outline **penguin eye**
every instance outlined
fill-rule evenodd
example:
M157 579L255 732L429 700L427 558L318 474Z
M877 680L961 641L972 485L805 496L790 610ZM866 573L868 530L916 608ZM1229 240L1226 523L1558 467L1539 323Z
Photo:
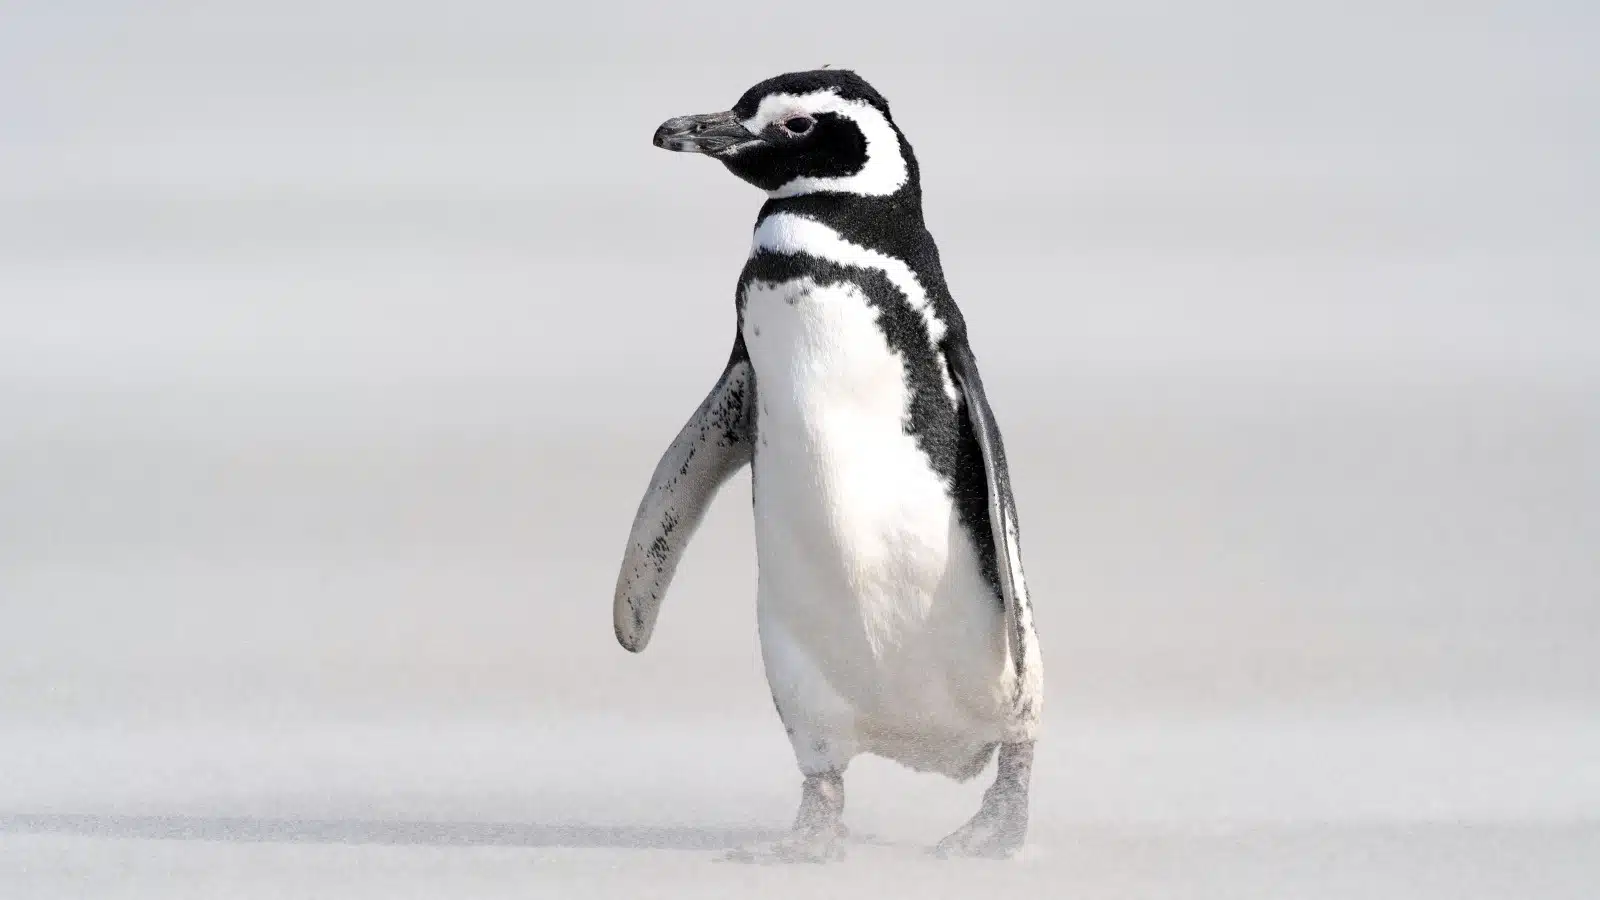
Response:
M784 130L796 135L803 135L810 131L813 125L813 121L809 118L801 116L797 116L789 119L781 123Z

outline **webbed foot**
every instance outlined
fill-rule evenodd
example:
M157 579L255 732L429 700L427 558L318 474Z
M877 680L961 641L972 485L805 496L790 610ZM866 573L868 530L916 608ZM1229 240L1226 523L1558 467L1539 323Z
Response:
M842 860L845 856L845 839L848 831L841 824L831 828L796 830L778 840L729 850L724 857L725 861L755 864L800 863L822 863Z
M965 825L939 842L932 852L942 858L961 856L1000 859L1014 858L1024 845L1028 827L1028 794L1034 743L1030 741L1001 745L995 782L986 792L980 809Z
M842 773L829 772L818 775L806 775L801 803L792 832L778 840L730 851L723 857L728 861L751 863L819 863L841 860L845 854L844 842L848 832L841 820L844 802Z

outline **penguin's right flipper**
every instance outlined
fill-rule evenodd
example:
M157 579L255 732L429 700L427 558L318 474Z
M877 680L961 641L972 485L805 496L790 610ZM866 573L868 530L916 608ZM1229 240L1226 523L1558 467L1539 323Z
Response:
M737 339L722 376L661 458L641 501L631 529L614 596L614 630L619 643L631 652L641 652L649 642L661 603L687 544L721 485L752 459L755 376L741 336Z

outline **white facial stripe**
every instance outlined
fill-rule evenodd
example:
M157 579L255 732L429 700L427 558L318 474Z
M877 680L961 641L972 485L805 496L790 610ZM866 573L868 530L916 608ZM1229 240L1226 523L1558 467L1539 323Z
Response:
M907 264L899 259L847 241L835 231L820 222L790 213L778 213L761 220L753 236L752 255L761 250L788 255L805 254L845 266L875 269L882 272L903 294L924 320L940 369L944 389L952 404L958 403L956 390L939 347L946 332L945 323L936 316L930 300L916 275Z
M906 161L900 150L898 134L879 110L864 101L846 100L831 90L821 90L802 95L772 94L763 98L755 115L741 122L752 134L759 134L770 124L798 115L814 116L830 112L851 119L863 133L867 143L867 160L859 172L851 176L824 178L798 177L768 193L771 198L779 198L824 191L832 191L871 196L885 196L895 193L909 178Z

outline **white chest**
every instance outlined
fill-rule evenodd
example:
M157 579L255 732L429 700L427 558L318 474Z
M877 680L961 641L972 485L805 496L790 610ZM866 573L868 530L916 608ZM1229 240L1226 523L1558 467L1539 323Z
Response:
M895 722L906 716L948 725L997 707L991 689L1001 668L1001 619L945 485L905 426L911 394L900 355L890 347L863 292L848 283L825 285L800 279L778 284L752 284L745 294L743 334L756 376L755 522L759 569L758 612L770 677L776 684L827 683L812 694L838 697L855 714ZM821 701L802 699L808 692L796 688L787 705L810 708Z
M793 720L898 759L917 757L931 732L971 735L974 722L995 720L1003 708L1004 619L980 570L974 544L959 520L946 483L907 428L914 394L903 356L880 327L880 311L857 284L792 274L744 287L742 336L754 369L757 401L754 474L755 526L759 574L757 604L764 658L775 699ZM915 274L901 261L849 242L819 223L784 213L763 219L755 234L755 251L880 274L894 289L882 302L907 304L889 313L917 315L942 367L936 344L944 333ZM949 754L964 765L974 749L963 744ZM940 370L945 395L956 401L949 374ZM924 761L942 771L957 764Z
M743 335L756 373L758 401L756 463L757 538L763 569L778 568L785 583L852 602L852 606L873 608L923 602L946 570L954 511L944 483L905 427L911 395L902 359L877 326L877 313L861 290L848 283L819 285L808 278L775 284L753 283L745 293Z
M756 282L745 291L744 338L760 382L773 392L765 404L774 432L813 445L852 430L864 438L871 434L902 433L909 395L902 358L890 348L877 323L878 314L860 289L848 283L820 285L807 278L776 284ZM858 442L857 452L871 452L877 441Z

